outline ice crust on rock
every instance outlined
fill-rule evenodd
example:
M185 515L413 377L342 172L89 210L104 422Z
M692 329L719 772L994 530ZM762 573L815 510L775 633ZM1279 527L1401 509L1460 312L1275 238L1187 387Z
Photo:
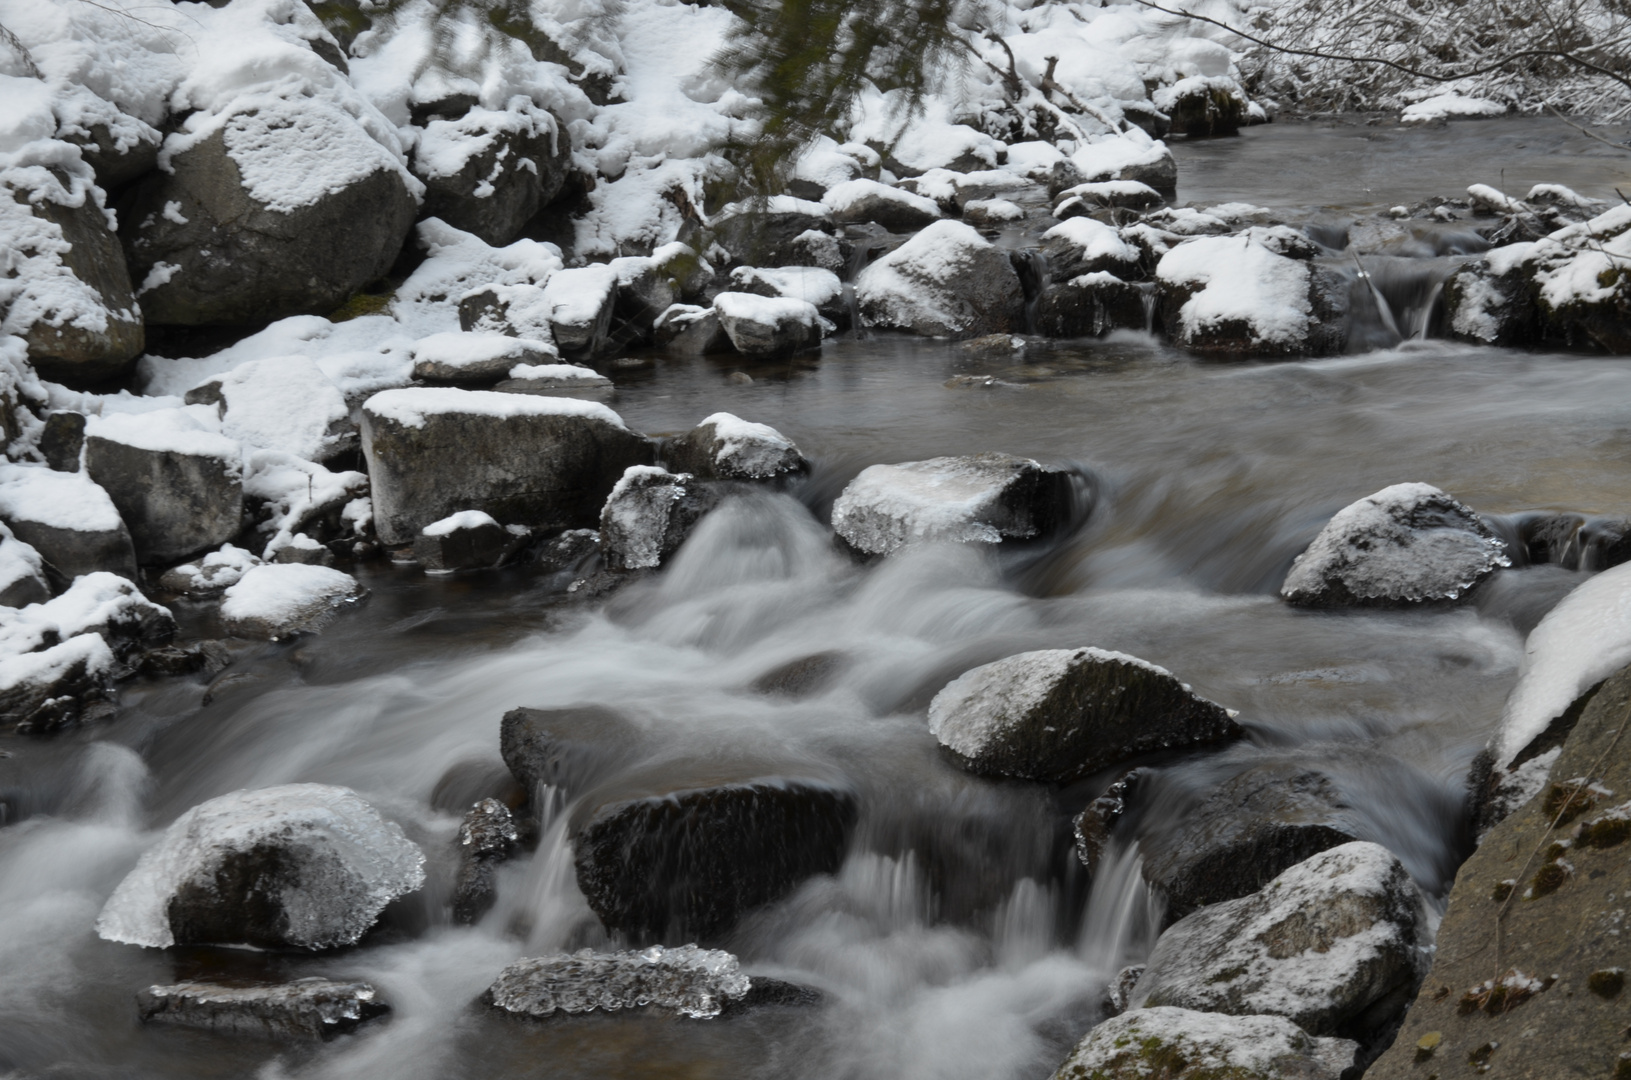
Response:
M599 530L601 547L609 567L615 570L653 569L679 548L699 519L714 505L717 496L689 473L671 473L659 466L630 466L614 486L602 510Z
M357 942L389 902L424 885L424 854L402 831L349 788L301 783L230 793L197 805L179 817L114 890L97 920L96 930L103 939L148 947L166 947L176 944L280 944L318 950ZM279 853L278 873L250 876L256 896L220 895L215 885L239 863L259 861L269 849ZM243 938L204 940L177 936L177 919L218 929L242 919ZM263 925L250 925L259 916L267 919Z
M366 1021L389 1011L372 985L358 981L343 982L320 977L307 977L285 984L242 986L193 981L166 985L153 985L137 994L138 1012L143 1021L270 1038L328 1039L353 1030Z
M808 463L792 440L770 426L747 421L727 412L719 412L708 416L669 449L679 467L706 479L763 480L804 471Z
M1416 603L1456 600L1496 570L1511 564L1503 543L1473 511L1436 487L1421 482L1392 485L1338 511L1294 563L1280 590L1286 601L1302 606L1402 606Z
M855 548L869 554L888 555L909 544L927 542L998 543L1005 539L1029 539L1056 523L1047 496L1025 488L1044 485L1055 473L1032 460L994 452L960 457L942 457L924 461L869 466L848 484L833 505L832 527Z
M639 951L600 954L586 948L574 954L523 959L504 968L485 995L491 1005L506 1012L543 1019L559 1012L570 1014L648 1007L695 1019L716 1018L728 1005L748 995L752 981L739 970L739 962L733 954L689 944L675 948L655 946Z
M1169 1007L1132 1010L1105 1021L1086 1035L1055 1074L1053 1080L1208 1080L1227 1077L1254 1080L1338 1080L1353 1061L1358 1045L1350 1040L1312 1036L1289 1021L1275 1016L1234 1016Z
M330 620L341 605L362 596L362 586L350 575L330 567L302 564L266 563L251 568L224 593L219 614L227 631L240 636L276 639L299 633L315 633Z

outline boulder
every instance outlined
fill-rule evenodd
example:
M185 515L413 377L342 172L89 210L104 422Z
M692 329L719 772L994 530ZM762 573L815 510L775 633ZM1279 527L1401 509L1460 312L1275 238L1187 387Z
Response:
M492 383L505 378L516 365L546 365L558 357L555 348L546 342L492 333L445 332L421 339L413 347L413 378L420 380L447 383Z
M580 398L595 401L609 401L616 396L615 387L611 380L587 367L574 364L520 364L510 370L508 378L494 385L493 389L497 392L535 394L545 396Z
M19 538L4 524L0 524L0 607L19 608L47 601L51 595L51 589L45 575L45 563L37 550Z
M1280 254L1261 236L1262 230L1254 229L1237 236L1196 237L1178 244L1161 257L1154 274L1161 293L1161 313L1168 335L1181 347L1205 354L1233 357L1299 355L1313 350L1312 328L1317 325L1311 293L1315 278L1307 261Z
M618 294L618 275L606 265L591 265L579 268L560 270L550 276L544 287L541 302L547 304L553 339L563 354L570 356L592 356L603 349L610 331Z
M594 526L607 496L629 466L653 461L651 442L627 429L618 415L602 404L565 398L452 389L408 388L377 393L363 405L362 416L363 449L368 463L376 529L383 544L410 543L424 526L467 508L484 511L502 523L547 528Z
M519 834L515 820L509 808L497 799L489 797L476 802L465 815L458 834L458 863L452 901L452 917L455 924L468 925L476 923L492 906L496 899L496 869L514 853Z
M702 516L718 502L718 493L688 473L673 474L659 466L631 466L613 488L600 515L600 548L608 569L618 571L656 568L678 550Z
M222 627L227 634L238 637L277 640L320 632L345 607L361 599L366 591L353 576L327 566L293 563L267 563L252 568L225 591L219 611Z
M96 922L97 934L108 940L151 947L197 944L244 945L267 949L324 949L357 943L390 901L420 888L425 880L423 852L396 826L349 789L317 784L293 784L226 794L191 808L174 822L114 890Z
M967 671L935 695L928 712L929 729L962 767L978 774L1067 783L1148 752L1219 743L1243 736L1228 710L1195 695L1166 670L1125 654L1092 648L1044 650L1019 654Z
M638 940L712 940L728 932L747 911L783 898L809 876L834 873L841 864L858 811L852 791L823 780L712 760L687 767L670 762L625 776L585 796L573 825L577 881L591 908L608 929Z
M999 452L868 467L846 486L832 507L833 528L851 547L866 555L888 555L913 542L997 543L1007 540L1027 540L1049 535L1070 523L1074 500L1072 475L1068 470Z
M1082 275L1072 279L1047 285L1036 309L1035 332L1048 337L1062 338L1100 336L1117 329L1148 330L1153 318L1154 293L1148 284L1139 285L1127 282L1110 273L1101 271Z
M695 356L727 351L733 346L723 329L718 312L711 306L706 308L694 305L676 304L663 313L654 324L654 340L659 347L674 353Z
M1249 122L1249 106L1242 90L1234 80L1226 76L1191 76L1155 92L1152 99L1154 106L1170 118L1170 132L1193 137L1234 134Z
M1162 206L1165 201L1159 192L1147 184L1132 180L1108 180L1078 184L1061 191L1057 196L1053 210L1053 216L1062 220L1086 216L1100 210L1115 209L1146 211Z
M523 98L500 110L474 107L456 119L433 119L424 126L413 154L413 172L425 185L423 214L438 218L497 247L517 239L529 219L559 194L571 168L571 143L558 119Z
M783 249L784 265L814 267L837 273L844 272L850 263L846 245L832 234L816 229L810 229L792 238Z
M816 267L799 266L782 268L737 267L730 275L730 292L752 293L769 297L784 297L809 302L826 319L845 329L849 320L843 285L836 273Z
M669 465L705 480L777 481L806 474L811 465L790 439L767 425L748 422L730 413L720 412L708 417L684 435L670 442L663 451Z
M104 639L97 633L85 633L39 651L9 656L0 661L0 719L13 733L33 735L55 733L85 719L109 713L117 662Z
M917 231L942 218L940 208L933 200L892 187L871 179L857 178L834 185L823 194L822 204L828 208L834 221L841 224L873 222L893 232L909 233Z
M46 468L9 464L0 466L0 516L17 540L35 549L48 568L67 580L99 570L107 570L133 578L136 573L135 552L127 526L106 491L83 472L60 472Z
M309 977L282 984L240 986L197 981L151 986L137 994L138 1013L142 1021L273 1039L327 1040L352 1031L365 1023L390 1011L371 984L358 981L338 981L320 977Z
M511 1014L545 1019L559 1012L567 1015L640 1008L697 1019L711 1019L747 997L753 981L741 972L735 955L690 944L672 949L658 945L636 952L596 953L586 948L577 953L519 960L505 968L483 996L490 1006Z
M600 706L587 705L553 709L517 708L505 714L501 722L500 749L505 766L529 794L544 786L560 788L575 796L641 755L646 746L645 731L617 712Z
M722 329L737 351L752 357L777 357L820 347L823 331L823 321L815 306L801 299L767 297L749 293L725 292L715 296L714 305Z
M1163 932L1129 998L1129 1008L1164 1006L1239 1016L1276 1015L1290 1020L1311 1034L1359 1037L1385 1026L1402 1011L1416 987L1419 925L1427 916L1418 890L1398 860L1376 843L1353 842L1322 852L1282 872L1256 894L1200 908Z
M596 529L574 529L561 532L541 544L533 557L533 564L543 572L550 574L566 572L575 573L599 553L599 535Z
M100 636L120 662L143 649L167 643L175 636L177 625L169 609L147 600L131 580L109 572L94 572L80 576L57 598L18 610L0 608L0 648L7 652L32 652L86 633Z
M148 323L191 325L262 323L289 315L332 311L359 289L384 275L398 254L418 211L413 186L394 150L380 143L347 111L320 98L294 97L233 114L218 130L171 156L167 170L149 173L120 204L120 233Z
M527 539L528 533L524 527L516 526L513 532L500 525L489 515L480 511L461 511L424 527L413 542L414 557L430 572L441 572L496 567Z
M715 219L713 226L718 244L730 253L733 262L763 267L801 265L807 257L808 240L800 241L801 235L813 230L830 235L835 227L830 215L823 203L810 202L786 196L772 197L727 205Z
M1459 600L1498 569L1511 564L1503 542L1475 512L1437 488L1420 482L1393 485L1341 509L1296 559L1281 588L1281 596L1293 605L1308 607L1405 607L1418 604Z
M48 466L55 471L74 472L79 470L87 416L78 412L62 410L46 414L43 430L40 434L38 447Z
M994 229L1006 224L1023 220L1025 216L1024 209L1011 201L1004 199L973 199L963 204L963 219L971 225L989 229Z
M1122 238L1116 229L1089 217L1073 217L1054 226L1043 234L1041 252L1046 259L1048 280L1055 283L1066 282L1084 275L1106 272L1130 279L1138 276L1141 258L1139 249Z
M173 567L160 576L158 583L160 589L195 600L213 599L238 582L251 568L261 565L262 560L246 550L228 544L196 561Z
M1132 1010L1098 1025L1079 1043L1054 1075L1053 1080L1316 1080L1343 1080L1358 1048L1350 1040L1312 1036L1289 1021L1275 1016L1232 1016L1165 1007Z
M89 477L107 491L130 533L137 561L143 565L170 563L221 544L235 537L243 525L242 452L238 442L203 428L180 409L155 413L117 414L95 418L87 427L84 469Z
M1025 293L1008 255L984 239L970 225L945 219L929 226L902 246L872 263L856 278L856 295L864 321L870 326L908 330L919 335L965 338L1023 330Z
M1631 711L1631 670L1619 670L1601 686L1561 746L1550 783L1493 829L1457 873L1437 935L1432 965L1395 1041L1365 1075L1380 1080L1422 1080L1435 1070L1445 1076L1487 1071L1495 1076L1612 1077L1625 1070L1628 949L1624 934L1625 897L1631 893L1631 759L1625 751L1625 718Z
M458 315L461 329L467 332L498 334L553 345L554 331L550 316L553 309L541 286L526 282L487 285L469 290L458 301Z
M613 334L616 339L625 344L649 343L652 339L656 320L680 299L682 289L672 267L654 257L619 257L608 264L617 278L616 296L613 315Z
M357 449L357 431L346 396L313 360L300 356L279 356L242 363L225 375L192 388L184 399L188 403L203 402L218 405L221 433L245 445L247 460L257 450L271 450L310 462L324 462Z

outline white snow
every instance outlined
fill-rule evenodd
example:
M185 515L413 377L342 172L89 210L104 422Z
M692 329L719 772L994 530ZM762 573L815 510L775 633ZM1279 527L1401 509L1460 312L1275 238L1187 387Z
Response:
M618 283L616 272L607 265L596 265L558 271L550 277L544 287L543 300L550 306L552 323L578 327L593 326L613 301Z
M590 368L571 364L518 364L508 372L509 379L559 385L607 387L612 386L611 380Z
M43 559L34 547L16 538L8 526L0 521L0 593L26 578L35 578L44 586ZM0 509L0 518L5 515Z
M869 166L875 168L879 162L877 153L862 144L851 143L841 144L826 136L818 136L801 153L794 163L792 178L815 184L824 189L831 189L861 175Z
M1093 208L1111 206L1134 206L1157 205L1162 201L1160 196L1154 189L1139 181L1121 180L1087 182L1076 185L1061 192L1054 210L1054 217L1064 217L1066 210L1076 206Z
M507 361L512 365L524 360L541 361L558 357L558 351L553 343L529 338L519 338L497 333L473 332L444 332L421 339L412 346L415 364L433 365L437 368L452 370L469 369L483 369Z
M99 633L85 633L43 650L9 655L0 660L0 694L25 685L49 686L78 668L91 675L105 675L115 668L115 657Z
M673 505L686 495L686 484L694 478L688 473L672 474L661 466L629 466L613 487L602 509L600 520L600 531L603 547L616 553L625 569L650 569L659 565Z
M1067 242L1077 249L1081 260L1087 262L1107 258L1126 263L1137 263L1140 257L1137 248L1123 240L1119 232L1110 226L1088 217L1074 217L1055 225L1043 234L1042 240L1059 240Z
M965 202L963 208L965 216L972 220L978 220L990 223L1016 221L1025 217L1025 211L1018 205L1006 199L977 199Z
M168 610L145 599L134 583L116 574L100 571L79 576L62 595L41 603L31 604L21 609L0 608L0 655L11 655L35 651L54 640L64 640L90 632L100 632L112 625L132 623L147 618L168 616Z
M1432 96L1408 106L1401 112L1401 121L1406 124L1424 123L1446 119L1485 118L1504 115L1509 111L1507 105L1487 99L1463 96L1454 92Z
M780 268L739 267L731 272L732 292L754 291L753 286L767 287L777 296L801 300L818 308L836 301L842 294L842 282L834 271L814 267L796 266Z
M293 535L318 515L348 503L366 491L368 482L365 473L348 470L335 472L318 463L279 450L254 450L248 454L244 488L245 496L261 501L266 516L258 525L259 530L272 536L262 554L267 559L292 540Z
M217 593L234 584L250 569L261 564L261 560L248 551L230 544L226 544L196 561L175 567L165 573L166 584L173 580L179 587L177 591L189 593L200 592Z
M850 542L874 554L890 554L907 545L920 542L997 543L1004 537L997 520L1007 517L1000 500L1016 474L1012 464L948 457L916 462L870 465L848 484L832 507L833 528Z
M427 258L397 290L389 310L414 338L460 329L457 310L460 299L483 286L517 284L541 285L563 266L558 248L553 244L523 239L497 249L476 237L431 217L416 226L417 241L427 250Z
M85 433L87 439L98 438L152 452L220 459L226 472L236 474L241 470L242 457L239 443L223 435L208 422L205 406L162 409L144 413L121 413L88 417Z
M315 460L326 456L343 439L338 427L348 420L349 412L343 393L312 360L302 356L287 356L247 362L219 379L225 408L221 423L222 433L249 447L281 451L298 457Z
M491 526L496 528L499 523L487 513L476 510L464 510L456 513L425 526L421 531L424 536L446 536L462 530Z
M342 602L355 598L362 591L357 581L342 571L318 565L294 563L266 563L251 568L224 593L219 614L229 631L248 627L278 637L311 627Z
M597 420L623 428L621 416L603 404L576 399L442 388L419 388L415 387L384 391L369 398L364 407L367 414L414 428L423 427L430 416L447 413L505 419L516 417L577 416Z
M114 532L123 528L122 519L108 494L83 472L66 473L35 465L0 463L0 517L8 521L20 520L33 522L59 529L89 532Z
M1171 155L1164 143L1153 139L1138 128L1131 128L1123 133L1102 135L1078 146L1069 158L1087 182L1120 179L1124 171L1133 167L1157 164Z
M787 296L767 297L752 293L734 292L722 292L715 297L714 308L723 319L737 320L774 327L789 323L812 327L819 323L820 317L816 307L805 300Z
M1278 255L1250 236L1244 237L1200 237L1183 242L1163 256L1157 267L1156 276L1168 285L1199 289L1180 309L1179 319L1184 336L1199 336L1236 321L1243 322L1253 342L1295 348L1307 340L1312 310L1309 294L1310 271L1307 263Z
M934 200L865 178L857 178L833 186L823 195L822 204L838 219L853 216L853 212L867 200L895 203L934 218L940 217L940 207Z
M491 150L502 135L531 138L541 135L549 135L553 145L565 135L558 131L554 118L525 95L516 95L500 109L474 108L456 120L437 119L426 124L414 149L414 171L422 177L446 177L459 173L471 159ZM490 196L492 190L490 184L485 194L478 188L474 193L478 198Z

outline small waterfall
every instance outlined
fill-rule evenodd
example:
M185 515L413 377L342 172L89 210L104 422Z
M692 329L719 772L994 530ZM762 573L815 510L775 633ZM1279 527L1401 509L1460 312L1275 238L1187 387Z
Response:
M490 917L526 941L531 954L570 950L591 942L587 938L604 939L604 934L577 885L570 834L570 814L564 789L541 784L531 800L537 812L540 841L536 851L523 870L525 875L518 887L500 888L498 904Z
M1435 319L1439 316L1445 281L1463 264L1460 258L1411 258L1392 256L1371 256L1367 265L1356 253L1353 258L1357 269L1350 298L1348 351L1355 353L1394 347L1407 340L1425 340L1433 333Z
M1165 902L1145 883L1142 872L1142 857L1136 840L1122 848L1111 847L1101 860L1092 884L1077 947L1078 956L1088 965L1107 974L1113 974L1127 964L1140 961L1147 956L1160 932L1165 912Z
M869 336L863 323L854 285L848 281L841 283L841 299L849 321L850 336L856 340L864 340Z
M1046 254L1039 249L1031 248L1010 255L1019 274L1026 298L1025 307L1025 332L1031 334L1036 333L1040 306L1048 284L1049 266Z
M1139 282L1134 285L1139 292L1144 316L1144 333L1153 335L1155 331L1155 325L1158 297L1155 282Z

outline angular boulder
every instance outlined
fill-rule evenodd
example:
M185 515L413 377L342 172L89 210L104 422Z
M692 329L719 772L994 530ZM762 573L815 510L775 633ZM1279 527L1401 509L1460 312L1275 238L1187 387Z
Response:
M815 306L822 317L844 329L849 321L843 285L837 273L814 266L796 266L780 268L737 267L730 274L730 292L752 293L769 297L783 297L805 301Z
M491 516L480 511L462 511L426 526L414 540L414 556L428 571L441 572L494 567L515 549L517 537L498 524ZM523 527L519 537L524 540L527 534Z
M130 533L108 493L83 472L60 472L46 468L7 464L0 467L0 516L17 540L35 549L48 567L67 580L101 569L135 578L136 560Z
M327 1040L353 1031L364 1023L391 1011L373 986L365 982L309 977L282 984L241 986L197 981L151 986L137 994L138 1013L141 1021L272 1039Z
M1069 523L1075 506L1071 472L999 452L868 467L847 485L833 505L832 522L835 531L852 547L865 555L887 555L915 542L997 543L1007 540L1027 540L1050 534Z
M237 582L226 589L219 610L223 630L232 636L269 640L280 640L301 635L318 633L334 619L344 607L360 599L366 591L354 577L331 567L296 563L267 563L249 569Z
M727 351L733 346L723 329L718 312L712 306L705 308L697 305L675 304L661 314L654 324L654 340L659 347L676 354L696 356Z
M609 492L630 465L651 463L654 453L651 442L627 429L617 414L602 404L566 398L452 389L408 388L377 393L362 406L363 448L369 467L375 526L382 543L410 543L424 526L465 509L482 510L501 523L548 528L593 527Z
M808 473L810 465L792 441L770 426L745 421L730 413L722 412L710 415L689 432L668 444L663 453L671 466L704 479L743 481L775 481Z
M413 172L425 185L424 212L498 247L512 242L538 210L558 196L570 170L571 145L562 124L549 113L522 99L501 110L473 108L457 119L433 119L425 125L414 151Z
M1182 79L1171 86L1157 90L1152 99L1155 107L1169 116L1172 134L1198 137L1233 134L1250 121L1249 106L1239 84L1227 76L1197 76Z
M545 285L541 299L548 307L553 339L563 354L570 356L592 356L603 349L611 329L618 294L618 274L606 265L592 265L579 268L560 270L551 275Z
M656 568L678 550L702 516L718 502L718 493L688 473L673 474L658 466L632 466L613 488L602 511L599 530L601 551L608 569L620 571Z
M1353 1061L1358 1046L1349 1040L1313 1036L1278 1016L1233 1016L1166 1007L1128 1011L1095 1027L1076 1047L1054 1075L1053 1080L1317 1080L1342 1080Z
M683 290L675 272L682 268L660 261L655 257L622 257L611 261L608 265L616 276L617 284L613 316L613 335L622 344L648 343L652 340L656 320L678 300Z
M905 244L869 265L856 279L856 295L863 319L869 326L907 330L919 335L964 338L1023 330L1025 297L1022 284L1007 254L982 238L976 230L962 222L943 220L928 226Z
M637 952L597 953L587 949L571 954L519 960L505 968L483 996L489 1005L506 1013L534 1018L640 1008L697 1019L711 1019L747 997L753 981L741 972L735 955L690 944L673 949L655 945Z
M471 384L492 383L505 378L516 365L548 364L558 357L554 346L545 342L492 333L447 332L420 339L413 347L413 377L419 380L443 383Z
M823 194L822 202L831 212L833 220L841 224L873 222L893 232L909 233L917 231L942 218L939 206L931 199L889 186L872 179L857 178L834 185Z
M1309 607L1397 607L1458 600L1499 568L1511 565L1503 542L1475 512L1437 488L1420 482L1389 486L1338 511L1295 562L1281 587L1281 596L1293 605Z
M785 297L767 297L749 293L725 292L715 296L714 307L723 331L737 351L752 357L778 357L820 347L824 322L815 306L804 300Z
M1227 709L1195 695L1166 670L1125 654L1090 648L1035 651L1019 654L967 671L935 695L928 712L930 730L962 767L980 774L1065 783L1149 752L1230 741L1244 735Z
M811 230L827 234L833 233L834 224L824 204L783 196L773 196L769 198L730 204L712 222L718 243L729 253L735 263L772 267L801 264L807 244L798 239Z
M1160 258L1155 274L1162 296L1162 316L1168 333L1179 346L1199 353L1233 357L1296 355L1312 351L1313 329L1317 324L1311 290L1314 280L1308 261L1280 254L1253 230L1238 236L1197 237L1178 244Z

